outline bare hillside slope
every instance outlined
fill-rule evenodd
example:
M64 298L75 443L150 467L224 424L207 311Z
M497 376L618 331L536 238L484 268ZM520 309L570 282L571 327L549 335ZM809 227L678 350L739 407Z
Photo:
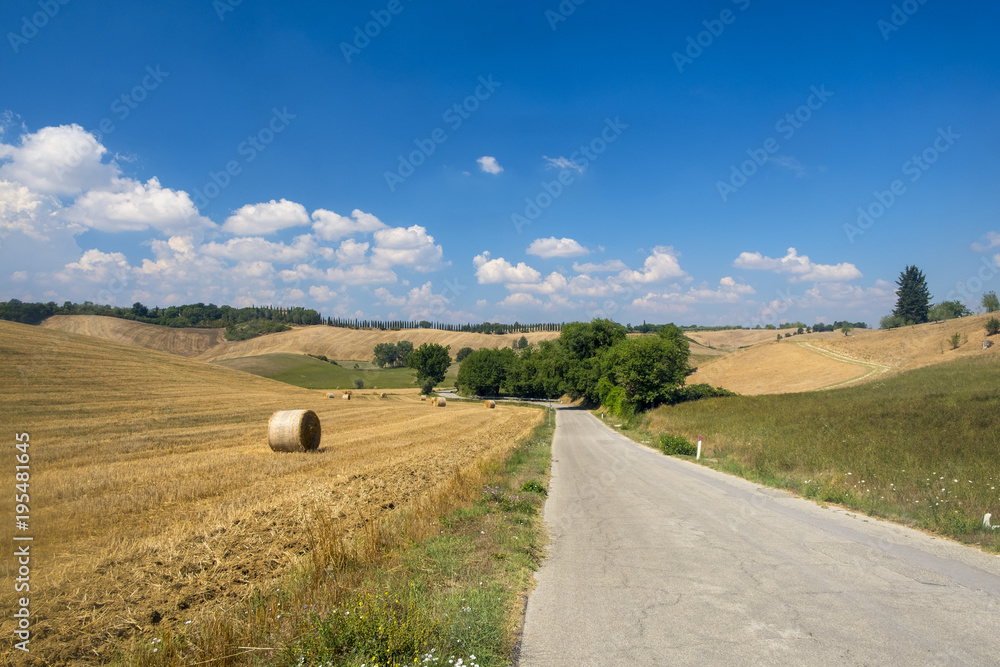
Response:
M374 346L379 343L395 343L405 339L417 346L426 343L450 345L453 356L462 346L474 349L508 347L520 338L522 334L493 335L425 329L397 331L359 330L320 325L294 328L290 331L263 336L246 341L229 342L224 339L222 329L171 328L103 316L72 315L51 317L40 325L46 328L91 336L117 342L209 361L279 353L324 355L337 360L371 360ZM524 335L530 343L559 338L559 332L533 332Z

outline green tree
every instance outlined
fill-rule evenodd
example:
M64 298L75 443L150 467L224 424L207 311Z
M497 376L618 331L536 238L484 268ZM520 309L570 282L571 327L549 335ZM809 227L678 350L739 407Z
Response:
M526 337L522 335L518 341L517 345L518 349L523 349L527 348L529 344L527 339Z
M379 343L375 345L373 352L375 364L382 368L395 365L398 357L396 345L389 343Z
M423 393L431 393L428 391L423 391L429 383L432 387L443 381L452 360L449 353L450 346L444 347L435 343L428 344L424 343L410 354L408 361L408 366L415 369L417 373L417 381L421 386Z
M1000 332L1000 321L996 317L992 317L984 325L988 335L995 335Z
M849 325L845 325L841 327L841 331L842 331L845 337L850 335L854 328Z
M413 353L414 347L411 341L401 340L396 345L396 363L400 366L408 366L409 356Z
M506 348L493 349L489 348L484 348L471 353L465 358L460 367L457 380L460 390L467 394L487 396L499 396L507 380L517 361L517 357L513 350Z
M455 361L460 363L474 351L471 347L463 347L456 353Z
M901 317L893 314L883 316L880 320L880 328L886 330L892 329L904 326L906 325L906 321Z
M565 393L564 380L567 364L564 353L558 341L542 341L537 348L526 348L516 357L515 362L507 373L506 386L501 388L502 394L531 398L556 398Z
M987 313L995 312L1000 310L1000 302L994 290L984 294L982 298L981 304Z
M589 323L578 322L566 324L562 329L559 341L565 353L566 362L565 375L565 391L574 398L584 397L593 402L599 401L597 383L604 374L604 357L609 349L617 343L626 339L626 328L608 319L595 319Z
M683 384L689 370L687 350L680 347L672 336L646 336L628 338L615 344L609 351L606 358L607 378L616 386L622 387L629 402L635 409L646 409L664 401L669 391Z
M930 295L924 274L915 266L908 265L901 274L897 282L899 288L896 293L898 297L896 307L893 314L901 318L908 324L919 324L927 322L929 318L929 309Z
M930 310L928 316L931 321L942 321L950 319L965 317L973 314L961 301L955 301L947 301L934 305Z

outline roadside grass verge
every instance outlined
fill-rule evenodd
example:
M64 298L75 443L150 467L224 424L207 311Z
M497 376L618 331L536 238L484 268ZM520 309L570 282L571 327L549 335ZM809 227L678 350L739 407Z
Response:
M633 438L658 443L662 434L685 436L694 443L700 433L704 436L703 463L769 486L784 488L822 503L834 503L872 516L890 519L1000 553L1000 531L983 529L983 514L992 513L997 524L1000 512L1000 364L989 358L967 358L915 370L864 385L810 393L729 397L658 408L630 422Z
M548 416L529 438L517 444L505 459L487 461L460 471L438 491L381 522L370 524L362 537L346 538L329 519L319 515L306 527L312 547L299 568L272 590L257 592L236 612L183 635L167 634L129 646L114 664L156 667L193 664L301 666L453 664L493 666L510 664L534 570L540 565L547 538L541 516L549 474L554 419Z

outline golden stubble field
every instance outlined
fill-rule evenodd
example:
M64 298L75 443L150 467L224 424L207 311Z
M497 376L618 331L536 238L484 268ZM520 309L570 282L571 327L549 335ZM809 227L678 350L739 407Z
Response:
M720 386L744 395L791 393L816 390L862 377L870 371L869 367L836 358L823 354L821 350L804 345L799 339L811 339L811 336L797 336L781 341L763 342L702 364L687 380L688 384L706 383L715 386ZM817 341L809 341L815 345Z
M934 323L929 323L890 330L855 329L850 337L838 331L796 336L776 342L774 330L765 332L768 339L718 358L701 360L697 371L688 378L688 384L703 382L748 395L788 393L817 390L872 380L884 374L911 370L964 357L990 356L1000 354L1000 339L993 337L995 345L984 351L985 322L996 314L984 314ZM746 343L763 335L756 331L698 332L692 335L721 349L736 343ZM953 349L948 339L957 332L961 339L958 349Z
M362 533L369 523L442 487L460 469L506 453L544 418L541 411L504 405L488 411L479 404L450 402L447 408L432 408L412 392L391 392L385 400L369 393L346 401L182 357L43 328L0 322L0 391L8 464L0 476L10 492L0 495L4 519L0 539L13 544L14 432L30 432L32 569L31 579L32 655L54 664L104 661L113 647L136 635L149 636L167 627L190 628L271 586L303 560L309 548L312 521L334 522L345 535ZM267 446L267 420L275 410L312 408L323 422L321 451L313 454L275 454ZM16 567L9 556L0 560L4 580L0 601L0 657L10 657Z
M294 328L290 331L260 337L244 341L224 341L222 329L176 329L102 316L72 315L49 317L41 326L52 329L72 332L152 349L162 350L206 361L247 357L274 353L319 354L338 360L372 360L374 346L379 343L395 343L406 339L418 347L425 342L450 346L452 357L464 346L473 349L507 347L520 339L521 334L493 335L425 329L386 331L370 329L351 329L321 325ZM559 338L559 332L535 332L522 335L531 343Z
M847 337L840 335L823 339L818 344L826 349L864 361L884 365L900 371L910 370L965 357L987 355L1000 353L1000 336L991 337L994 345L983 351L982 341L987 338L985 327L987 320L1000 314L991 313L888 330L855 330L855 336ZM953 350L949 339L955 334L960 334L960 346Z

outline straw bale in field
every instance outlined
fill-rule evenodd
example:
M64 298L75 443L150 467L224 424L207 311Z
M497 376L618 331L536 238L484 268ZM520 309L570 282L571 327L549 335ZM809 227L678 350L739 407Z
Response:
M379 397L383 399L387 397L387 393L385 392L381 392Z
M484 406L490 409L492 409L496 407L496 402L493 400L487 400L484 402Z
M342 395L342 399L347 400L351 400L351 394L349 393L345 393Z
M438 407L444 407L448 404L445 397L439 397L435 399L436 401L435 405Z
M319 446L321 438L321 427L319 417L312 410L287 410L274 413L269 422L269 444L272 451L291 452L298 452L315 451Z

